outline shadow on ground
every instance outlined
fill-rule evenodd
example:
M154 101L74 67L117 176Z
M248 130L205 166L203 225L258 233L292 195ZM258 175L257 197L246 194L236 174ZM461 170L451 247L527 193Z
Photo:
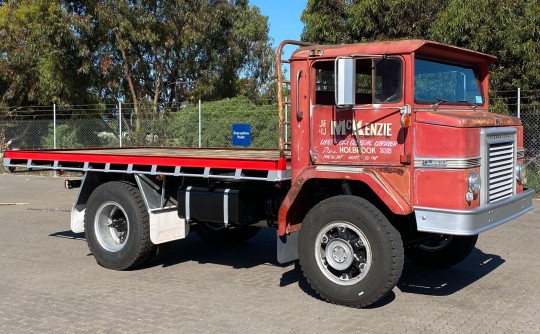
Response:
M476 248L475 248L467 258L459 264L449 268L441 269L430 268L419 266L409 261L406 261L401 278L397 286L402 292L435 296L447 296L461 290L479 280L492 272L505 262L499 255L487 254Z
M66 231L56 232L49 235L49 236L61 238L79 240L85 240L85 237L84 233L75 233L70 230L68 230Z
M297 261L283 265L278 263L276 259L276 250L275 229L263 229L258 235L249 241L231 246L215 246L204 243L195 234L191 234L185 239L161 245L153 259L143 266L133 269L140 270L157 266L167 267L181 264L185 262L192 261L222 265L238 269L247 269L262 265L273 265L291 268L280 277L280 287L296 284L307 294L320 299L311 287L304 277ZM447 296L455 293L474 283L495 270L505 262L500 256L485 253L475 248L468 258L459 264L450 268L438 269L419 266L406 259L403 272L397 286L402 292L407 293L435 296ZM79 240L84 240L84 234L67 231L50 234L50 236ZM392 291L385 299L376 304L372 308L381 307L390 303L395 299L395 295Z

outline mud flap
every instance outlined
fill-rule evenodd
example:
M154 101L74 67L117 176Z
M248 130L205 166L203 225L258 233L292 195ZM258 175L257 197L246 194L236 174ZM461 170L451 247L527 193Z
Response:
M189 231L189 226L184 219L179 218L177 214L177 208L173 206L173 208L157 210L152 210L149 212L150 230L150 237L153 244L161 244L167 242L185 238Z
M282 264L293 261L298 259L298 253L297 249L299 232L297 231L291 233L287 235L281 236L277 235L277 258L278 262Z

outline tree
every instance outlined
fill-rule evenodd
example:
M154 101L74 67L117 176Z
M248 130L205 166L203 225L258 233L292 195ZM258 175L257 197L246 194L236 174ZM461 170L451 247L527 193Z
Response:
M198 99L218 99L244 94L256 97L264 94L267 88L264 84L272 75L272 50L269 39L267 18L261 15L257 7L252 6L245 0L70 0L51 1L43 0L21 0L0 3L0 91L6 104L39 104L57 102L85 103L89 101L106 101L121 99L132 104L137 114L146 104L155 106L159 102L173 103Z
M301 20L304 24L304 28L301 37L302 41L315 42L323 44L333 44L344 43L350 40L350 37L347 33L346 24L347 20L346 11L346 0L308 0L306 8L302 13Z
M255 98L264 95L267 88L264 84L272 74L273 51L270 45L267 18L261 15L258 8L249 6L248 1L208 0L171 0L165 1L133 0L103 0L93 2L83 1L71 2L70 11L81 13L92 22L92 31L98 44L93 55L95 64L99 64L102 84L99 91L102 98L119 98L129 103L135 114L135 128L140 129L141 114L151 110L156 116L159 102L178 103L186 100L227 98L242 94Z
M527 89L540 89L540 60L537 55L540 51L540 4L538 0L407 0L347 0L343 9L334 13L323 9L324 19L303 20L305 26L302 39L322 43L328 42L326 31L332 31L338 22L345 18L344 30L340 24L336 30L343 34L342 41L361 42L381 40L415 38L427 39L459 46L496 55L499 59L492 72L491 83L493 90L505 90L520 87ZM315 15L314 8L328 8L328 0L309 0L302 17ZM330 39L337 40L340 36L335 36Z
M198 98L213 99L238 95L238 81L241 76L250 75L261 81L268 76L270 66L267 54L271 52L269 40L267 19L261 15L256 7L250 7L246 1L209 0L147 1L142 0L120 1L107 0L88 8L112 43L110 49L104 49L102 56L104 60L110 58L109 67L120 66L127 83L132 100L148 99L152 101L172 102Z
M432 26L429 32L430 37L438 41L468 48L492 54L498 57L498 61L491 75L491 83L495 90L507 90L519 87L526 89L540 89L540 60L537 55L540 51L540 32L539 23L540 5L539 1L517 0L477 0L473 2L462 0L454 0L440 14L440 18ZM463 13L475 13L475 15L466 15Z
M87 90L92 81L87 47L80 41L75 30L84 29L84 24L77 17L66 12L60 3L43 0L6 1L0 8L0 102L5 105L35 105L56 103L60 104L87 103L94 100L92 95Z
M346 25L352 40L358 42L365 41L399 39L408 38L425 38L431 25L437 18L439 12L446 7L449 0L410 0L406 1L398 0L352 0L346 9L348 19Z

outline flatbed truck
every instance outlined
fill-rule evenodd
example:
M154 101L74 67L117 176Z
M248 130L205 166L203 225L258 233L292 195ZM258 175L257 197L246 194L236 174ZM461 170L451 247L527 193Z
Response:
M185 238L192 229L206 242L223 245L249 240L263 226L277 228L277 257L281 264L298 259L306 279L320 296L329 302L354 307L366 307L378 302L394 288L400 278L405 257L421 265L447 267L459 263L473 250L479 233L509 221L531 210L534 191L526 188L522 124L518 118L490 113L488 102L489 67L497 59L487 54L425 40L400 41L333 45L316 45L303 42L283 41L277 49L276 70L278 77L278 110L279 128L277 149L118 148L5 151L3 165L12 172L49 169L83 173L83 180L66 180L66 188L80 188L71 213L71 230L84 233L89 247L98 264L114 270L124 270L140 265L149 259L158 245ZM285 119L282 66L284 62L290 63L290 119ZM282 48L288 44L300 46L287 61L281 60ZM290 129L290 143L285 137L287 125Z

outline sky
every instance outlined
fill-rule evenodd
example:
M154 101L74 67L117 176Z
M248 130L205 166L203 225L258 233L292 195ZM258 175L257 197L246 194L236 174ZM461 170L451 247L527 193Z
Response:
M259 7L262 14L269 17L270 35L274 41L274 47L277 47L281 41L288 39L299 40L303 27L300 17L302 12L306 6L307 0L250 0L251 4ZM284 58L289 58L290 55L295 49L290 47L285 49Z

